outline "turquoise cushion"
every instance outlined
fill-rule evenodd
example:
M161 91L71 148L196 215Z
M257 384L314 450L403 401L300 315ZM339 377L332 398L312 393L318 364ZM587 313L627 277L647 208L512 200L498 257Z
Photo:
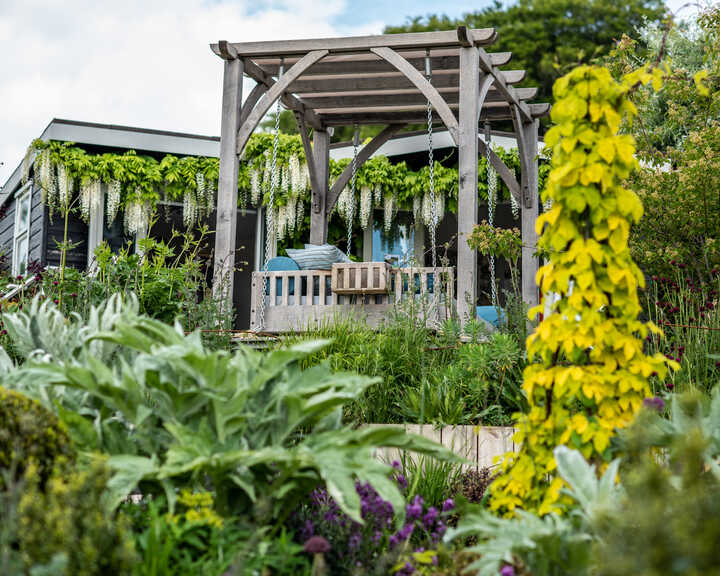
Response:
M300 270L299 266L292 258L281 256L269 259L267 266L267 271L291 271Z
M482 319L496 327L499 325L498 314L498 308L491 306L477 306L476 311L477 317ZM504 312L501 308L501 320L504 321Z

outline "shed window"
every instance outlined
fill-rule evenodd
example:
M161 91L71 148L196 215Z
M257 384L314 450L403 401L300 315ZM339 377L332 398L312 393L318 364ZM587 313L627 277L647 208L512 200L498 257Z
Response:
M31 185L28 185L16 195L16 212L14 236L13 257L13 275L24 275L27 270L29 247L29 237L31 202Z

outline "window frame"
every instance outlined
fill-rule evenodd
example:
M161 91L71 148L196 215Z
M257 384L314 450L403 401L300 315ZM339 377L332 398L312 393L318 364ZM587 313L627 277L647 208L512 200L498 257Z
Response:
M12 272L14 276L20 275L19 268L20 261L19 256L19 245L24 238L26 242L24 257L25 267L24 275L27 271L27 266L29 263L29 254L30 246L29 241L30 235L32 204L32 198L33 182L29 181L26 185L21 188L15 196L15 216L13 240ZM23 229L21 231L21 213L22 215L21 204L27 199L28 205L27 220Z

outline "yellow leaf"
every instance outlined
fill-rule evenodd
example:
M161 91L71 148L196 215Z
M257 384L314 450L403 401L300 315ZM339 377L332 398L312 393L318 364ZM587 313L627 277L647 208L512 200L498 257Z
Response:
M591 183L596 183L600 181L602 177L603 173L603 167L600 163L595 163L588 167L583 170L581 176L581 182L583 185L587 185Z
M608 164L612 163L612 162L615 157L615 146L612 138L605 138L598 143L598 153Z
M708 77L708 70L704 69L699 71L695 74L693 78L697 89L700 94L701 95L706 97L710 95L710 91L705 82Z

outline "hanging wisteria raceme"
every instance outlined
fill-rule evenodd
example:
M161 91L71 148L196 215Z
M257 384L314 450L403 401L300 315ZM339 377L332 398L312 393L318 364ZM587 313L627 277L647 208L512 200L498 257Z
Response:
M425 225L429 227L436 225L444 218L445 204L445 198L443 194L435 194L435 223L433 223L433 208L431 198L429 192L426 191L422 199L422 219Z
M198 210L198 218L202 218L204 217L207 204L206 194L207 190L205 176L203 172L196 172L196 186L197 192L196 203Z
M91 213L94 213L101 204L102 200L102 194L101 183L98 179L86 180L82 181L80 187L80 203L81 217L85 222L89 222Z
M31 166L32 162L32 155L34 151L34 147L31 145L27 149L22 161L21 166L21 179L23 184L27 183L29 179Z
M41 188L43 202L45 202L48 196L51 195L55 187L54 178L54 172L49 149L45 149L40 153L39 172L39 180Z
M74 182L72 177L68 175L66 166L63 164L57 164L57 201L62 208L67 208L70 203Z
M365 185L361 187L360 194L360 210L359 214L361 226L363 230L367 229L370 223L373 205L373 193L371 188Z
M287 206L279 206L276 212L276 227L277 237L278 241L282 241L286 235L288 222L287 211Z
M520 215L520 207L514 195L511 192L510 197L510 201L512 214L514 219L519 219Z
M138 186L135 190L135 198L127 202L125 209L125 232L129 235L143 234L147 232L149 225L151 210L149 203L140 199L140 191Z
M384 228L386 232L390 231L395 212L395 199L394 195L390 194L386 194L384 200Z
M252 204L256 206L258 205L260 200L261 194L261 180L259 171L255 167L251 166L249 173L250 181L250 199Z
M304 190L304 176L302 172L299 160L297 155L293 154L289 161L288 169L290 180L290 188L294 195L296 196Z
M118 180L112 179L108 185L108 192L106 202L106 221L108 226L112 225L117 215L121 200L121 185Z
M338 212L345 222L346 225L351 223L354 218L355 210L355 197L353 196L349 187L345 187L338 197L336 206Z
M301 229L303 224L304 214L304 210L305 208L303 199L300 197L297 202L296 209L296 229Z
M198 204L192 190L188 189L183 196L183 222L186 227L191 227L197 221L198 213Z
M375 185L374 191L375 206L380 206L382 202L382 188L380 184L379 183Z

